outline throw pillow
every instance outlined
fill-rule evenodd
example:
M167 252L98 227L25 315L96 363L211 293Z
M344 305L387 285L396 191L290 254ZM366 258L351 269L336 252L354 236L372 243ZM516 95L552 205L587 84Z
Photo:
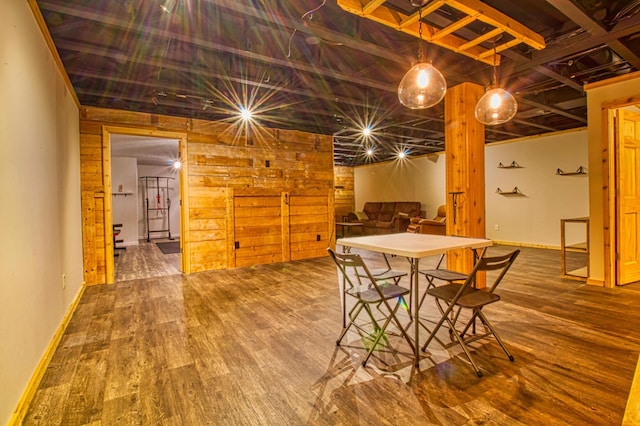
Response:
M368 220L368 217L365 212L359 211L360 212L355 212L355 214L357 218L358 221L364 221Z

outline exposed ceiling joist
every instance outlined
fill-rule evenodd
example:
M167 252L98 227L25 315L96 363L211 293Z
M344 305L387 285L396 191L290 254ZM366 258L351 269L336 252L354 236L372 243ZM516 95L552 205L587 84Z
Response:
M101 3L82 0L33 0L39 7L81 105L217 121L231 121L244 101L254 99L264 114L254 122L259 126L335 135L335 164L355 165L392 159L404 145L413 156L430 153L444 148L443 102L427 110L411 110L398 103L397 86L415 58L415 36L344 11L334 0L311 2L307 0L240 2L229 0L176 1L171 13L163 12L156 2L139 2L135 11L120 1L105 9ZM488 5L513 20L525 23L545 38L546 48L538 51L507 34L501 40L519 44L510 48L502 44L499 83L516 95L521 106L515 118L506 124L485 127L485 141L492 142L582 127L586 121L586 98L582 89L583 84L637 70L633 57L615 46L622 43L632 55L640 56L640 16L617 0L603 10L602 1L591 6L588 22L568 17L547 1L453 0L362 0L357 3L369 14L386 7L401 27L416 26L420 13L416 4L423 4L424 21L434 28L425 33L436 41L457 37L463 42L458 50L485 49L488 61L481 62L432 44L424 55L442 70L450 87L465 81L488 86L493 74L493 38L506 32L473 13L462 12L452 5ZM375 157L366 158L362 127L371 127L377 148Z
M591 17L570 0L545 0L563 13L574 22L594 36L599 38L607 36L607 31ZM607 40L606 44L621 57L626 61L635 67L640 69L640 57L633 52L618 39L614 39Z

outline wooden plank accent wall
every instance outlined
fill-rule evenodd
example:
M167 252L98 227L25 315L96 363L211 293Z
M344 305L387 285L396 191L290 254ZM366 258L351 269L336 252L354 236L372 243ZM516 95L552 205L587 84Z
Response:
M354 168L351 167L338 166L334 168L334 182L335 204L335 221L342 221L342 217L356 211L355 204L354 179Z
M299 205L287 220L296 215L294 222L285 228L293 234L283 233L281 247L293 245L283 256L285 261L292 252L298 258L324 255L334 224L333 215L334 195L333 146L332 136L285 130L261 129L245 136L230 124L117 110L83 107L81 111L81 189L83 193L83 218L85 242L94 241L85 247L85 278L88 284L104 283L106 267L104 232L104 204L91 210L90 195L104 194L103 169L103 126L182 133L186 135L188 175L185 190L188 203L189 234L183 237L188 243L184 249L191 272L228 268L236 265L233 247L237 220L234 201L237 196L276 196L279 201L283 199L283 194L289 194L289 198L310 196L318 202L317 206L309 205L310 200L302 201L310 211L316 209L315 219L302 214L304 205ZM317 249L316 234L321 234L322 250ZM313 236L313 241L303 242L305 233ZM259 214L252 219L257 222L262 219Z

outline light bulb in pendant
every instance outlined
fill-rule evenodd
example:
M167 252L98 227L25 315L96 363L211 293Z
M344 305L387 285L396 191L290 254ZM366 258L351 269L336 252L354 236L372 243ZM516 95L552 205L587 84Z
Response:
M475 108L475 116L477 120L486 125L496 125L504 123L512 119L516 114L518 107L516 100L509 92L501 88L494 88L487 91L479 100Z

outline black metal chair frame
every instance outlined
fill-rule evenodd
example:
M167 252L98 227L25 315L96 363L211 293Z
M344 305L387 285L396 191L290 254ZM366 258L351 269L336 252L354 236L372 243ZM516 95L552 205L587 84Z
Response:
M369 269L371 275L375 280L379 281L383 281L391 280L394 284L399 285L401 278L407 276L409 272L396 270L392 269L386 254L382 253L382 254L386 267ZM410 313L413 292L410 292L409 297L409 302L408 306ZM412 289L413 279L410 282L410 290ZM362 278L366 278L366 276L362 276Z
M404 297L410 293L410 289L399 286L394 282L387 282L375 277L367 267L360 255L347 253L337 253L329 247L328 251L338 267L339 274L338 278L342 281L342 294L343 328L335 345L340 346L344 337L352 325L365 333L362 325L355 323L363 309L371 320L364 325L371 324L374 330L373 341L362 364L364 367L385 334L388 326L393 322L409 345L413 354L415 349L413 342L397 317L397 312L401 306L408 306ZM347 296L352 297L356 302L347 315ZM377 320L372 308L373 304L384 317ZM390 302L395 299L395 304L393 308Z
M462 285L453 283L437 287L428 288L425 293L435 298L436 304L442 316L421 349L425 351L430 342L435 338L436 334L446 321L451 337L460 345L473 367L478 377L482 377L482 373L472 357L467 345L472 342L493 335L511 362L514 358L504 344L493 326L482 311L482 307L500 301L500 296L493 293L519 254L520 250L515 250L507 254L489 257L485 256L480 257ZM478 289L474 287L476 275L480 271L500 271L490 287L483 289ZM455 328L462 310L471 310L472 315L461 331ZM485 332L480 334L475 333L465 337L471 326L475 324L477 318L480 319L485 328ZM455 307L460 308L454 313Z

